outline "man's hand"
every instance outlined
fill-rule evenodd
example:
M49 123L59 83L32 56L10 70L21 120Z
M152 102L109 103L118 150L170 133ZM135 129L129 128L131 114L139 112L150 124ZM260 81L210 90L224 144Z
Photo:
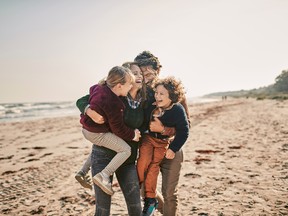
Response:
M86 113L95 123L99 124L103 124L105 122L103 116L102 116L95 111L89 108L88 108L86 112Z
M174 152L170 149L168 149L165 156L167 159L173 159L175 156L175 152Z
M160 133L164 130L164 127L161 121L156 117L154 117L154 121L150 121L150 126L149 124L150 131Z

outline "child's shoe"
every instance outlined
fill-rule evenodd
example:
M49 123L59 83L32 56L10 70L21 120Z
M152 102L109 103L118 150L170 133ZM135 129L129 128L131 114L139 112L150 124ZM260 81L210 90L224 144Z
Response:
M115 193L114 192L112 189L112 185L110 181L110 178L106 179L101 172L99 173L98 173L92 178L94 183L98 186L106 193L111 196Z
M92 185L90 183L91 179L90 181L89 176L86 176L83 171L79 171L75 176L75 178L84 188L88 188L88 189L92 190Z
M144 207L142 212L142 216L150 216L154 215L155 210L157 209L158 203L156 199L154 198L145 198L144 201Z

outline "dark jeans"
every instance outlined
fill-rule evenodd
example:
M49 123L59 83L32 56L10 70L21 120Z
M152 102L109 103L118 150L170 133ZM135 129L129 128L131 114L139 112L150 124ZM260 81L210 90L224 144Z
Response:
M115 173L119 184L123 193L126 203L129 216L140 216L142 210L141 208L140 191L137 173L135 163L129 164L124 164L117 169ZM93 176L99 172L106 167L113 157L104 147L100 147L93 144L91 159L91 170ZM102 191L99 187L94 184L96 200L96 207L95 216L110 216L111 200L111 196Z

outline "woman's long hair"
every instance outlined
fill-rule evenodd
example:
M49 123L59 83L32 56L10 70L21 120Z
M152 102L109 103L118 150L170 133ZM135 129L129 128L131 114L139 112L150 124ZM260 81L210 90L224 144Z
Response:
M141 99L141 105L142 107L145 103L147 99L146 88L144 77L143 75L142 87L143 88L139 89L138 94L140 95ZM132 66L135 65L139 67L139 64L136 62L126 62L122 64L122 66L127 68L131 69Z

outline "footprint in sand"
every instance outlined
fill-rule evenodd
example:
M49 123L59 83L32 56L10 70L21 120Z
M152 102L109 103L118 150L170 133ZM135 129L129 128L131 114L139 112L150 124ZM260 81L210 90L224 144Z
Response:
M29 160L25 161L25 163L34 161L38 161L40 159L36 158L30 158L32 159L27 159Z
M184 175L184 177L188 177L197 178L201 177L201 175L194 173L188 173Z
M42 147L36 146L37 147L32 147L32 149L40 150L45 149L46 149L46 147Z
M205 158L198 156L194 159L192 160L195 161L196 164L201 164L201 162L209 162L212 160L208 158Z
M8 160L13 158L15 156L13 155L9 155L11 156L4 157L0 157L0 160Z

